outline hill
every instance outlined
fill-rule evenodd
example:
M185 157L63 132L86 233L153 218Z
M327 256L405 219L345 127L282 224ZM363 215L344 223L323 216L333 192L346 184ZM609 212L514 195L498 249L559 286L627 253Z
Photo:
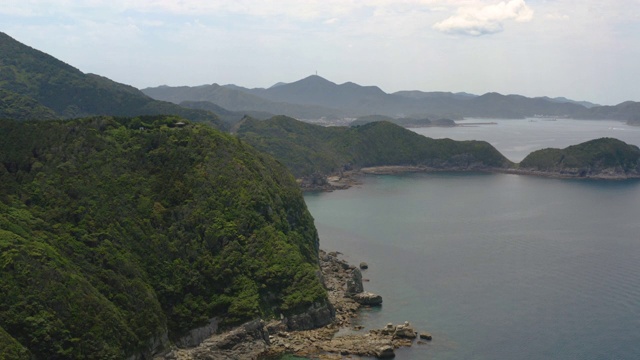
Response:
M360 117L350 123L349 126L357 126L378 121L387 121L407 128L424 127L429 127L433 126L440 127L449 127L456 126L456 123L450 119L439 119L433 121L427 118L410 118L406 117L400 118L393 118L381 115L370 115L366 116Z
M619 140L611 138L602 138L561 149L546 149L535 151L524 158L519 165L519 169L536 173L565 176L578 177L605 178L619 178L640 177L640 149L636 146L627 144Z
M129 116L167 114L178 115L191 120L207 122L218 127L225 127L213 114L206 111L186 109L167 102L153 100L134 87L118 83L94 74L84 74L79 70L49 55L27 46L0 32L0 118L7 118L21 120L33 119L72 118L96 115Z
M495 93L488 93L480 96L464 93L401 91L390 94L375 86L363 86L351 82L336 84L317 75L313 75L291 83L280 83L272 87L251 89L235 85L220 86L216 84L196 87L163 87L143 89L146 94L157 99L179 103L183 101L209 101L228 109L235 111L259 110L304 119L339 116L344 117L357 117L375 114L396 118L441 118L460 119L466 117L523 118L537 115L554 116L572 116L584 113L587 109L584 105L594 105L561 98L552 99L547 97L532 98L516 95L503 95Z
M614 106L599 106L590 108L587 110L582 112L575 117L585 119L604 119L628 121L631 123L640 119L640 102L627 101Z
M221 86L216 84L191 87L184 86L176 87L162 86L142 89L143 93L155 99L163 101L168 101L177 104L184 102L198 102L207 101L231 111L247 113L252 111L265 112L279 115L284 114L302 119L315 119L327 116L343 116L347 114L340 110L313 105L298 104L286 102L280 102L274 101L257 96L247 91L242 91L240 87L234 86Z
M459 170L499 168L507 168L512 164L488 143L481 141L454 141L449 139L433 140L389 122L375 122L353 127L325 127L304 123L288 117L279 116L265 121L246 119L238 126L237 136L259 150L272 155L288 167L296 177L310 176L315 173L327 174L341 171L346 168L355 168L385 165L407 165L424 166L441 169Z
M203 110L209 111L216 114L218 118L226 123L230 126L232 126L236 124L246 116L249 116L255 119L264 120L273 117L275 114L259 111L231 111L209 101L184 101L178 104L185 108Z
M289 317L326 303L326 293L318 277L318 236L299 189L290 173L280 164L237 139L209 127L173 117L150 117L126 118L98 117L63 121L0 121L0 259L0 359L27 353L39 359L104 359L147 358L155 351L201 327L219 323L224 326L259 317Z

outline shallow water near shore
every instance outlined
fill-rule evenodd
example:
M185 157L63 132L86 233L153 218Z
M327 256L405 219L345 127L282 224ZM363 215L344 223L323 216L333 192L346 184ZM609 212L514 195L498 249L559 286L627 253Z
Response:
M396 350L397 359L630 359L640 356L640 198L640 181L605 181L554 179L505 174L453 173L366 176L363 185L331 193L306 194L305 198L320 234L321 248L340 251L353 265L365 260L371 267L363 272L365 289L384 296L382 309L363 311L360 321L365 330L408 320L418 329L431 332L435 339L430 343ZM529 137L520 141L527 147L566 146L606 135L605 130L622 126L616 123L577 122L567 120L570 126L557 127L557 123L545 123L534 131L523 131L539 124L509 123L504 129L491 124L475 131L474 138L491 142L510 159L518 161L519 148L509 139L495 138L499 132L527 132ZM581 137L564 145L544 140L552 132L563 141L579 132ZM640 144L640 131L624 126L628 137L624 141ZM452 129L442 137L460 138L459 128Z

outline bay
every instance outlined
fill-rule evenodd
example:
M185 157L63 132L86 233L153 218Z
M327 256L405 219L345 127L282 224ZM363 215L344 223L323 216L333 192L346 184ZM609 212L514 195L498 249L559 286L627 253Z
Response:
M416 128L411 130L425 136L435 138L450 138L454 140L483 140L489 142L511 161L519 162L532 151L550 147L562 148L590 140L603 137L612 137L640 147L640 127L627 126L624 122L609 120L586 120L534 118L526 119L471 119L456 121L460 126L451 128L439 127ZM490 125L472 125L479 123L494 123Z
M594 181L540 178L505 174L455 173L367 176L363 185L331 193L306 194L305 198L320 234L321 247L342 252L353 264L365 260L371 267L362 274L371 282L365 282L365 289L384 295L383 308L363 312L360 320L367 329L410 320L418 329L431 332L435 337L431 343L397 350L398 359L636 359L640 354L640 226L637 216L640 212L640 181ZM584 133L574 143L600 137L603 123L591 122L558 130L558 121L545 123L536 131L526 130L530 122L518 121L526 136L516 142L536 148L554 142L545 140L551 131L558 140ZM474 138L491 141L499 132L517 130L518 124L510 123L503 129L499 124L478 127ZM512 161L519 151L509 139L498 138L496 147L506 155L512 149ZM451 128L446 136L456 138L458 128ZM639 133L629 127L629 134Z

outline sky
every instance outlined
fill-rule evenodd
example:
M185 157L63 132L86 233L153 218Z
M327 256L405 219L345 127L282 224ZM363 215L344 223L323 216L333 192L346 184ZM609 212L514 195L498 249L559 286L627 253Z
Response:
M234 84L247 87L268 87L278 82L292 82L316 73L338 84L350 81L363 85L374 85L389 93L404 90L467 92L480 95L489 92L535 96L564 97L607 105L614 105L627 100L640 101L640 0L249 0L3 0L0 9L0 30L19 41L53 56L87 73L95 73L138 88L168 85Z

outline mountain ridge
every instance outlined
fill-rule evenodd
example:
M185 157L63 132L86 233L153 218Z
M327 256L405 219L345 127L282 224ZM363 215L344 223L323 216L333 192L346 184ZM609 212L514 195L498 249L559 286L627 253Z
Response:
M151 96L162 100L175 101L172 97L171 93L181 93L179 101L209 101L235 111L259 110L304 119L328 117L336 117L351 118L370 115L380 115L398 118L408 117L419 118L442 118L461 119L467 117L508 118L522 118L538 116L563 117L571 117L579 119L590 119L594 118L628 120L636 114L622 109L620 104L610 108L583 101L576 101L564 98L535 97L531 98L515 94L504 95L494 92L477 95L461 92L456 93L446 92L400 91L392 93L386 93L376 86L364 86L351 82L338 84L316 75L312 75L294 82L277 84L268 88L248 88L236 85L226 85L222 87L251 96L245 103L231 105L223 99L212 96L207 98L189 93L207 85L197 87L163 88L149 88L141 90ZM299 106L294 112L286 106ZM298 116L303 108L306 116ZM163 96L156 95L161 91Z
M168 114L178 115L196 121L204 121L222 129L225 125L212 113L200 110L186 109L171 103L154 100L132 86L115 82L103 76L82 72L78 69L52 56L21 43L4 33L0 32L0 106L0 118L28 119L57 118L73 118L97 115L128 116ZM44 112L49 114L43 117Z

